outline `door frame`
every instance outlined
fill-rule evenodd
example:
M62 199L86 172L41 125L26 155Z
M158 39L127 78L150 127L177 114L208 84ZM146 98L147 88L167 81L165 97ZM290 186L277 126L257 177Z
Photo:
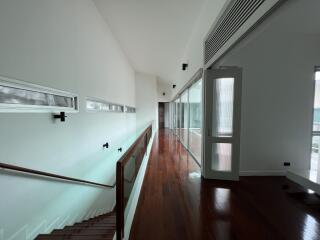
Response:
M202 154L203 152L202 160L202 174L204 178L212 179L231 180L237 181L239 178L240 150L240 141L241 119L241 104L242 82L242 68L237 67L233 66L232 67L224 66L217 68L210 68L205 70L203 81L204 86L203 95L203 147ZM212 106L213 101L208 98L212 98L213 94L210 90L210 84L211 75L217 74L217 78L222 77L234 77L235 79L234 85L233 114L233 133L231 142L232 144L232 169L230 172L224 171L215 171L211 169L211 161L212 141L209 139L211 135L212 123L213 122L209 123L212 114L213 104ZM230 139L226 142L230 142L231 137ZM212 72L216 70L216 73ZM229 74L225 76L223 74ZM223 140L223 136L221 139ZM222 143L225 141L221 141Z

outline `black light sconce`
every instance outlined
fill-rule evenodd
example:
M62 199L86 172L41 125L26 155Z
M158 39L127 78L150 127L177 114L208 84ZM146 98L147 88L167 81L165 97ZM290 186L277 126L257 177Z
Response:
M163 92L163 96L165 96L165 92Z
M104 145L103 143L103 148L109 148L109 143L107 141Z
M60 112L60 114L54 114L53 117L55 119L60 119L61 122L65 122L65 120L67 116L66 117L65 112Z
M122 152L122 148L121 147L117 149L119 150L117 151Z
M175 88L176 86L176 84L173 84L172 87Z
M188 64L187 63L183 63L182 66L182 70L184 71L188 68Z

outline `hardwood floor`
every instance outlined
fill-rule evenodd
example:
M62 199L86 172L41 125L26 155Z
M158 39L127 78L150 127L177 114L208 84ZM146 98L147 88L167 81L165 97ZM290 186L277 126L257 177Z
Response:
M319 197L313 194L308 194L306 190L283 177L241 177L239 182L229 182L200 179L200 170L198 166L169 130L160 130L154 141L147 170L130 235L130 240L180 240L215 239L219 240L238 239L252 239L256 240L265 239L288 239L292 240L299 239L320 239L320 204Z

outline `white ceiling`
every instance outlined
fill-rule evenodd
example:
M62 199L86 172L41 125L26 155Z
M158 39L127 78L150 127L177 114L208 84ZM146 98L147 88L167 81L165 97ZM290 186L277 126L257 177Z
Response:
M156 75L162 80L169 82L173 82L173 77L177 71L181 69L181 62L178 61L182 57L197 20L199 17L205 0L94 0L95 4L116 37L132 65L136 71Z

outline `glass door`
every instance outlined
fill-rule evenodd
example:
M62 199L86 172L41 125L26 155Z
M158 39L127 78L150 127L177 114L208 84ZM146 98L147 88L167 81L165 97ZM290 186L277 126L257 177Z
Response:
M320 68L317 67L315 70L315 84L314 97L313 116L312 137L312 143L311 158L310 171L311 169L310 175L313 180L317 180L318 179L320 174L318 174L319 170L320 148Z
M204 164L203 175L207 178L227 180L238 180L239 176L239 163L240 135L241 103L241 74L242 72L240 68L230 67L231 68L211 69L206 71L205 76L205 127L204 133L206 133L204 137Z

